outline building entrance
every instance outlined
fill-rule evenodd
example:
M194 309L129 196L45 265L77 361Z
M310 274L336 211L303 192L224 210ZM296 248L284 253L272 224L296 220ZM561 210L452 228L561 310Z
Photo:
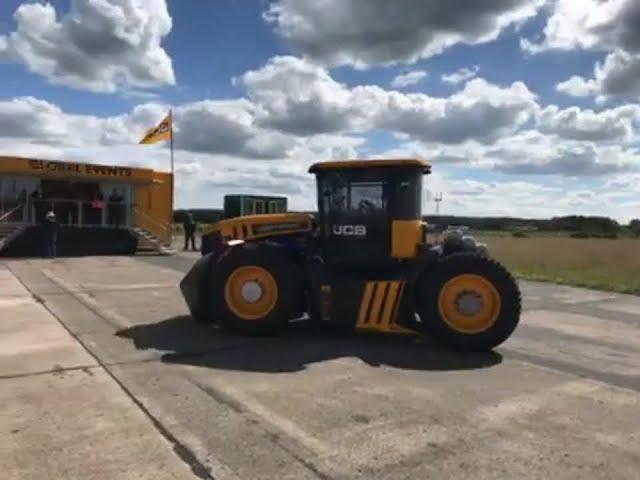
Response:
M64 225L102 225L102 203L99 182L80 182L64 180L41 179L40 206L36 201L36 218L41 218L48 211L53 210L59 222Z
M129 185L120 184L116 189L113 184L98 182L75 181L52 179L42 179L40 196L39 201L34 202L36 209L35 218L41 218L50 210L54 211L59 222L64 225L125 227L130 224L130 216Z

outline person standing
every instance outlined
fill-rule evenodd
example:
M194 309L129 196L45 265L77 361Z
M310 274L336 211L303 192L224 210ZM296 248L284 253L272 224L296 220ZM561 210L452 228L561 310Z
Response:
M45 219L43 225L43 235L45 250L45 258L55 258L57 253L57 237L59 226L55 213L50 211L45 215Z
M21 206L22 204L22 217L19 221L27 222L30 220L28 215L29 209L29 198L27 194L26 188L23 188L20 193L18 197L18 201Z
M97 190L92 193L90 205L88 205L86 219L85 223L92 225L102 225L103 196L101 192L98 188Z
M188 250L188 245L191 241L192 250L196 251L195 239L195 234L197 227L197 223L195 222L191 213L187 213L187 215L183 224L184 233L185 237L184 250Z
M30 197L31 199L31 203L34 215L32 222L35 223L42 221L41 212L42 207L41 202L41 197L40 190L36 187L32 193Z
M123 198L119 195L118 191L114 188L109 198L109 225L114 226L119 226L121 222L120 223L121 211L121 205Z

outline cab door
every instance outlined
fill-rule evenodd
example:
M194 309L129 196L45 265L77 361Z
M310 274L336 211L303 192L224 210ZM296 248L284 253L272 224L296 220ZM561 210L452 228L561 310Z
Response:
M318 177L320 216L320 233L326 259L331 263L362 264L378 263L389 258L390 238L390 221L387 213L386 182L381 176L373 176L368 171L328 172Z

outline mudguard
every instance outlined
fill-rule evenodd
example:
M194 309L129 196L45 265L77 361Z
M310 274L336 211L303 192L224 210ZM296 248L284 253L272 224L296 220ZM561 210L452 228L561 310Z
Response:
M210 321L208 313L208 295L209 277L215 257L213 253L210 253L201 257L192 267L179 284L182 294L193 318L199 322L206 322Z

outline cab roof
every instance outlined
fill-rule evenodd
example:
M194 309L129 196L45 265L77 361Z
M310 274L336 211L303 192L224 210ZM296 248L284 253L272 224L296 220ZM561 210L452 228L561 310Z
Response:
M319 162L312 165L309 169L309 173L316 173L320 171L336 169L362 169L384 167L417 167L421 169L423 173L428 174L431 170L431 165L426 161L419 159L377 159L375 160L352 160Z

